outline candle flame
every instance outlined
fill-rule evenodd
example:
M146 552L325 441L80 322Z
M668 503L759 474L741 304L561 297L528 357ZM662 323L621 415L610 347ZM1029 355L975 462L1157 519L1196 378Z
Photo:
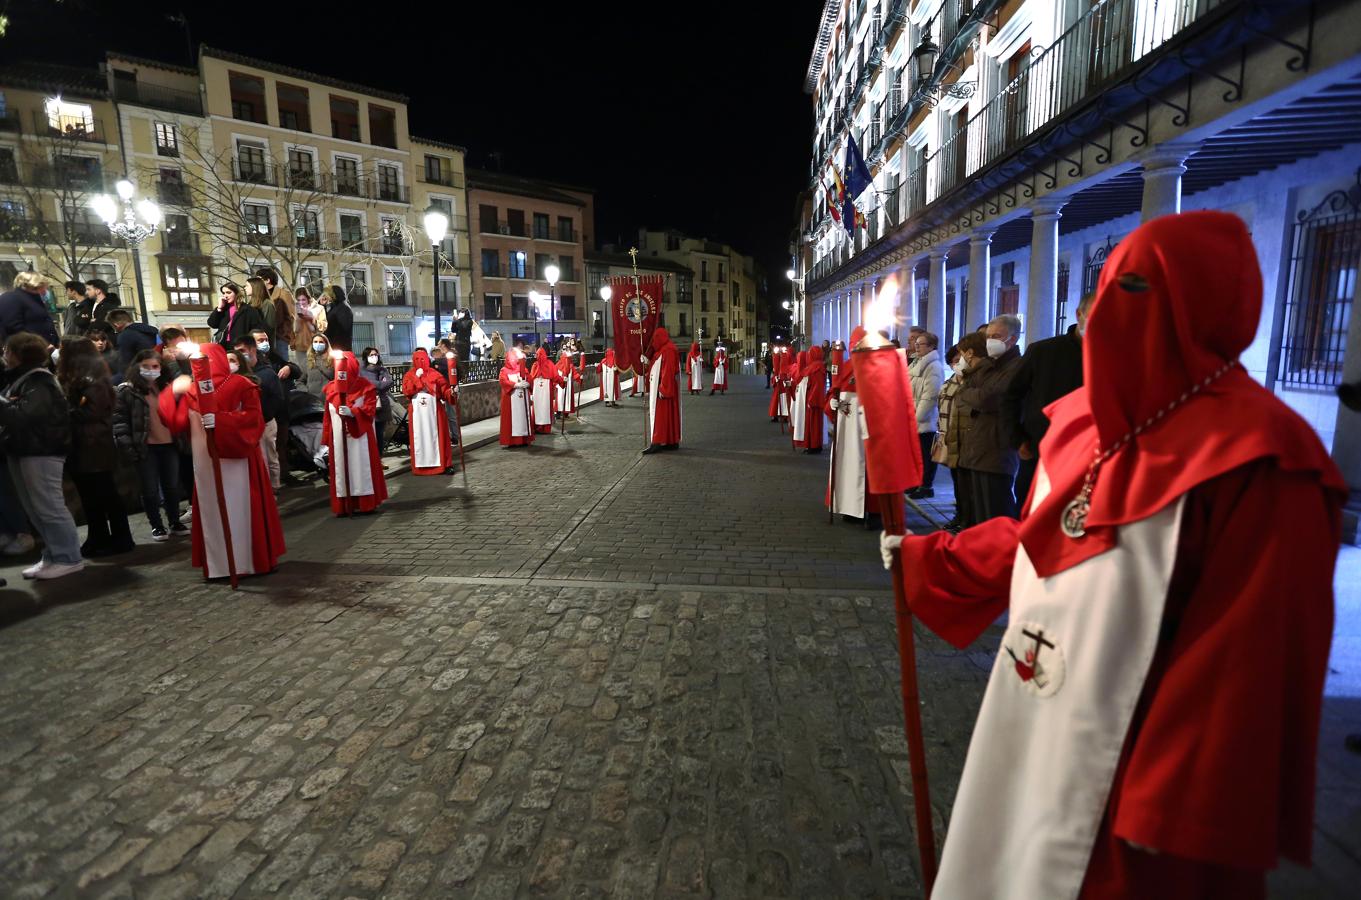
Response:
M332 350L330 353L332 359L337 361L341 360L343 356L343 352L339 350Z
M865 313L864 322L867 332L887 332L895 325L896 315L896 300L898 292L898 286L895 277L889 277L882 285L875 299L869 306Z
M201 358L202 356L200 345L196 343L185 341L180 344L179 348L185 353L188 358Z

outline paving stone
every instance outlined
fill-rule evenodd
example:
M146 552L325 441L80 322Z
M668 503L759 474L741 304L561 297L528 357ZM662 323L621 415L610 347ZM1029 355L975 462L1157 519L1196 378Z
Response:
M187 855L214 831L211 825L187 825L179 828L163 838L142 857L141 871L142 875L158 875L171 871Z

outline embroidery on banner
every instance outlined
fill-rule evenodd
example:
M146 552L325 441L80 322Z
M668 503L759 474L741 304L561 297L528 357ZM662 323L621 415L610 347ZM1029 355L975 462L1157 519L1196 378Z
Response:
M1013 673L1024 689L1036 696L1046 698L1055 695L1062 685L1065 677L1065 662L1062 650L1041 625L1028 622L1011 624L1003 638L1002 647L1011 660Z

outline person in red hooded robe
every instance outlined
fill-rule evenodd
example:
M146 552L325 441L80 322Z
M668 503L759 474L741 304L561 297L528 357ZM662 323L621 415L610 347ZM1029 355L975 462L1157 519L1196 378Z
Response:
M685 372L687 376L687 382L689 393L694 396L702 391L703 377L703 356L698 342L692 342L685 361Z
M238 575L272 573L286 548L267 467L259 443L265 428L257 385L241 375L231 373L225 348L218 344L207 344L201 349L208 362L213 390L205 395L202 386L186 374L176 379L170 391L162 391L159 398L159 416L173 434L189 433L192 450L194 481L191 564L202 568L206 579L225 578L231 574L215 473L207 441L207 431L211 430L215 438L235 570Z
M613 348L608 348L605 352L603 359L597 366L599 372L601 388L601 400L607 406L617 407L620 394L620 375Z
M500 410L500 444L507 449L532 444L534 440L529 394L530 385L523 352L517 347L512 347L505 358L499 377L501 393Z
M713 361L713 380L710 392L710 397L717 391L725 395L728 383L728 372L729 362L726 347L720 343L715 346Z
M843 353L832 381L830 398L825 411L833 426L833 447L829 465L828 489L825 502L831 512L846 518L865 519L872 511L867 509L867 478L864 445L863 417L857 396L854 369ZM850 346L854 346L866 335L863 326L856 326L851 335Z
M326 384L323 393L326 411L323 421L323 443L328 451L332 510L338 516L373 512L388 496L374 428L379 402L373 383L362 377L353 354L347 351L333 351L334 379Z
M807 363L807 351L799 351L793 363L785 368L782 379L782 391L786 399L792 446L797 449L807 446L804 434L806 427L806 407L802 400L799 389L803 370Z
M1244 369L1238 358L1257 336L1263 285L1253 243L1244 222L1230 214L1206 211L1167 216L1145 223L1119 244L1102 270L1085 337L1084 386L1046 408L1052 422L1021 520L996 518L954 536L944 532L901 540L905 586L913 614L957 647L965 647L1006 611L1009 620L975 726L944 847L935 896L993 898L1265 898L1265 874L1282 857L1307 865L1312 835L1316 749L1333 618L1333 582L1346 484L1312 429ZM894 539L880 538L890 560Z
M555 387L565 384L565 380L557 368L550 362L546 349L540 347L537 352L536 359L529 376L530 381L532 418L534 430L539 433L547 434L552 432L556 409Z
M576 415L578 410L579 392L585 369L585 355L577 349L573 341L569 341L562 347L557 367L564 382L555 389L555 405L560 415Z
M820 454L823 448L824 406L826 399L826 373L822 347L814 346L806 354L806 359L799 371L799 382L796 391L796 413L803 432L795 435L796 446L802 446L807 454Z
M772 422L780 421L787 417L787 401L783 399L783 376L788 360L788 348L783 345L776 345L771 348L771 384L772 392L769 404L768 413Z
M650 390L648 397L648 422L651 444L643 453L654 453L664 450L678 450L681 438L681 418L678 379L680 372L678 351L665 328L659 328L654 331L648 356L644 357L644 363L648 370Z
M453 458L447 407L453 398L448 382L442 374L433 367L427 351L421 347L413 353L411 366L403 377L402 392L408 399L408 432L413 475L440 475L453 471Z

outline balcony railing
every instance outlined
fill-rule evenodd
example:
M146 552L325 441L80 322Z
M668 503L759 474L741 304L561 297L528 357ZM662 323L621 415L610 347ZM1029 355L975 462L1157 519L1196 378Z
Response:
M154 85L138 83L129 83L116 80L114 86L114 97L118 101L154 108L202 116L202 102L199 93L185 91Z
M54 124L44 111L34 111L35 134L45 136L97 143L105 143L105 135L102 123L98 118L83 119L62 117Z
M455 172L447 172L433 173L428 170L422 169L418 179L422 183L452 188L462 188L466 185L464 174Z
M409 198L406 186L399 182L392 182L374 178L372 182L372 199L398 203L407 203Z
M279 182L277 168L268 164L255 162L245 159L237 158L232 161L232 179L237 182L277 186Z
M162 249L164 253L200 255L200 237L197 233L181 229L175 229L162 232Z
M28 182L31 186L72 193L97 193L108 190L107 178L101 169L84 170L46 163L29 166Z
M483 233L494 233L507 236L523 237L526 238L530 235L528 229L523 223L519 224L513 224L505 220L497 221L496 232L488 232L484 231ZM490 224L485 222L481 224L484 229Z

